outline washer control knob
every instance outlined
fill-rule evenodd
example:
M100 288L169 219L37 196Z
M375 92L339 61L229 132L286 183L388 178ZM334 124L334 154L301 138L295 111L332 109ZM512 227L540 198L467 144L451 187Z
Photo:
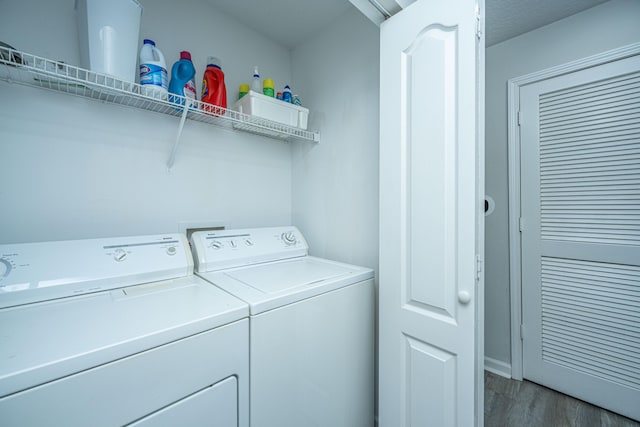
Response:
M6 259L2 258L0 258L0 278L8 276L12 268L12 265Z
M231 247L234 248L238 247L237 246L237 244L234 240L230 240L229 242Z
M222 242L218 241L219 240L215 240L213 241L212 241L211 245L210 245L212 249L217 250L221 249L223 246Z
M114 251L114 260L118 262L122 262L123 261L127 258L127 254L125 250L121 248L119 248Z
M250 238L246 238L245 240L245 244L248 246L253 246L253 242Z
M289 246L294 245L298 242L297 241L295 234L291 231L287 231L287 232L282 233L281 238L284 242L285 244Z
M177 250L175 246L171 246L167 248L166 253L170 256L172 256L176 254L177 252Z

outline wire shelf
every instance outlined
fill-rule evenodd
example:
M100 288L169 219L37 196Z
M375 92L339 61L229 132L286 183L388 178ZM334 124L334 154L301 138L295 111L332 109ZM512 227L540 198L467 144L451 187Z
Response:
M179 117L186 113L186 119L202 122L221 127L235 129L289 141L299 140L319 142L320 138L319 132L309 131L227 109L177 95L158 92L153 88L135 83L125 81L103 74L0 46L0 80L62 92L78 96Z

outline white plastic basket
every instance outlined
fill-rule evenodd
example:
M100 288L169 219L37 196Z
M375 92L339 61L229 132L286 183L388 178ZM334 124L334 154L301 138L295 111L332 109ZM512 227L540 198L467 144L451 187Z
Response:
M234 109L241 113L263 118L290 126L297 127L304 130L307 130L308 117L309 109L276 99L253 91L250 91L235 103Z

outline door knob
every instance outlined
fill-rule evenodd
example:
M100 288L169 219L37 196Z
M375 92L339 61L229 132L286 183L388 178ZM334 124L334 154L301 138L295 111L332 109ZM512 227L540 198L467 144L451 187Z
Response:
M467 304L471 301L471 295L466 291L459 291L458 296L458 298L459 302L466 305Z

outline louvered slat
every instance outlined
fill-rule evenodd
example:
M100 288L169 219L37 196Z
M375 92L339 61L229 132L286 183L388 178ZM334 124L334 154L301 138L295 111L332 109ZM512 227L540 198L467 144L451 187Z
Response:
M554 302L553 298L547 298L543 312L546 314L547 318L558 318L564 321L568 321L572 320L579 323L585 328L592 328L610 336L609 331L615 331L620 327L640 333L633 318L617 317L611 317L608 312L600 308L596 310L588 306L587 307L575 305L571 311L563 310L564 301ZM617 337L622 341L627 338Z
M640 267L546 257L541 258L542 303L542 356L545 360L631 387L640 389L640 314Z
M544 311L546 318L546 322L550 325L556 325L558 328L563 326L567 327L565 333L569 335L581 336L589 335L592 340L609 345L612 342L617 344L617 348L626 353L631 354L635 357L635 355L640 349L640 344L629 340L612 335L609 332L618 328L619 323L613 323L606 320L606 319L599 323L592 319L588 322L582 322L580 318L573 318L569 315L560 317L555 313ZM628 324L623 326L630 327Z
M605 135L590 135L590 137L576 136L559 140L555 140L556 144L549 144L540 150L546 153L546 157L553 154L558 157L577 155L584 153L601 153L606 154L612 152L614 153L620 150L631 151L635 150L635 144L637 144L637 132L640 128L640 125L637 129L633 129L625 131L609 132Z
M541 135L565 131L570 129L579 128L584 131L584 125L598 125L607 124L612 122L633 120L631 123L638 123L634 120L637 116L639 110L640 112L640 102L634 102L633 104L614 108L600 108L595 111L580 111L573 114L567 114L563 117L553 116L545 119L540 126Z
M640 381L640 370L635 362L636 353L619 348L615 348L611 346L612 342L600 343L595 340L590 339L588 343L585 343L585 336L576 336L569 333L571 332L561 328L557 330L552 329L545 332L545 339L549 342L553 342L555 346L549 346L547 352L553 352L555 347L560 347L564 345L570 348L577 354L596 363L601 362L609 363L613 365L611 370L619 374L632 376L636 381ZM620 365L624 365L624 369L621 369ZM614 350L623 350L619 352Z
M640 72L541 95L539 116L540 136L540 221L541 238L552 240L633 245L640 245Z
M547 93L541 98L540 103L546 106L548 110L552 110L557 106L570 105L586 98L601 97L605 97L610 94L616 94L625 93L627 89L632 90L640 85L638 78L639 72L631 73L586 84Z
M545 108L545 113L540 115L545 119L545 122L550 124L563 121L560 116L563 115L570 119L573 117L579 117L584 113L590 113L592 114L604 109L626 109L640 104L640 84L639 86L627 92L620 94L612 95L609 99L593 100L589 100L582 105L577 105L563 104L558 108L553 109ZM580 111L575 112L577 106L581 106Z

